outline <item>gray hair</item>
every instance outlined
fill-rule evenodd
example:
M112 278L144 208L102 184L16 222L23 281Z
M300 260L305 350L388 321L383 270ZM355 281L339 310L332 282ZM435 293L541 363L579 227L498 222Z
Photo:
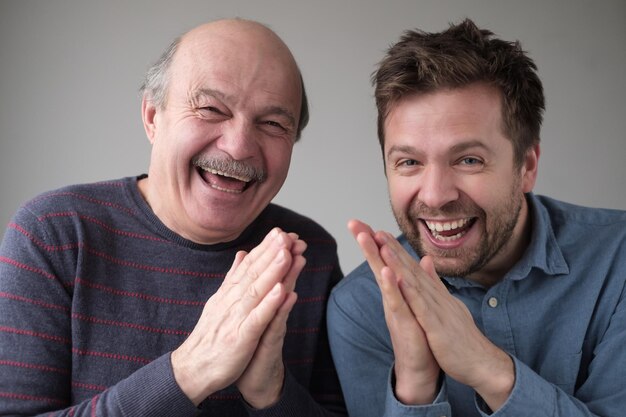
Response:
M145 75L144 80L140 88L140 92L146 97L153 102L156 107L162 109L166 107L167 92L170 79L170 69L173 58L181 42L182 37L178 36L167 48L156 62L148 70Z

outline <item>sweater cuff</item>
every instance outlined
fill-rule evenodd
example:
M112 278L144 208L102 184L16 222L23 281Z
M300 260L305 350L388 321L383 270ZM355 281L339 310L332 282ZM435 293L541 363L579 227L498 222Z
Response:
M261 409L254 409L244 401L249 415L253 417L285 417L303 415L302 409L307 410L311 407L312 398L301 386L285 367L285 378L281 395L277 403L269 407Z
M163 416L187 416L197 414L199 411L181 389L175 380L171 363L171 353L167 353L140 369L118 384L120 407L124 415L152 417Z

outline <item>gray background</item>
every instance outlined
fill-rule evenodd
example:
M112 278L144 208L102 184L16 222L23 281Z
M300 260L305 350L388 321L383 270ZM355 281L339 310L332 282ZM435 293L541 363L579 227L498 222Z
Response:
M275 201L315 218L337 238L342 266L346 273L363 260L345 225L350 218L360 218L378 227L398 232L389 207L375 127L376 116L369 77L388 46L397 40L403 30L416 27L435 32L467 16L506 39L519 39L535 60L544 83L547 101L537 192L584 205L626 209L626 135L626 4L625 0L493 1L482 0L328 1L258 1L43 0L0 0L0 225L4 227L20 204L43 191L68 184L117 178L147 172L150 147L141 125L139 87L144 70L156 59L172 38L200 23L218 18L236 16L258 20L272 27L289 44L303 72L311 104L311 121L294 152L289 178Z

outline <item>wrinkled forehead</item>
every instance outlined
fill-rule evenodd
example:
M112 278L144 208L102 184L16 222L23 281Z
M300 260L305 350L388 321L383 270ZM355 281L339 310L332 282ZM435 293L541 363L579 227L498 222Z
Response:
M173 60L170 82L184 88L216 88L215 83L225 83L224 88L233 89L226 93L243 94L252 89L257 92L276 97L277 100L287 100L297 107L296 112L299 111L301 96L301 80L299 70L292 55L286 45L269 29L257 26L236 25L232 27L223 25L216 28L210 26L193 31L184 36Z

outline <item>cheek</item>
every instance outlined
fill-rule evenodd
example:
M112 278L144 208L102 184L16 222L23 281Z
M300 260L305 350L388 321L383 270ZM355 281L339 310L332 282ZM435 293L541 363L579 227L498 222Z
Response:
M279 180L282 185L286 177L290 166L293 145L286 145L278 148L266 148L264 151L266 168L268 175L278 182Z
M388 177L388 190L391 203L395 211L408 211L409 208L416 194L416 189L415 191L414 186L411 182L399 180L398 178Z

